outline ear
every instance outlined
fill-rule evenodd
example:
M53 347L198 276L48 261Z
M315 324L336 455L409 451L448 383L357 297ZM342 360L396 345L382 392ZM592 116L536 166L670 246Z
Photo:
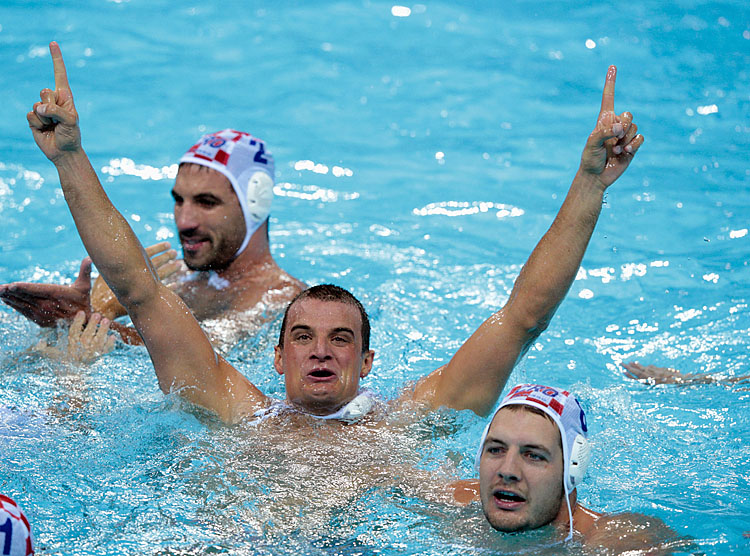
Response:
M367 376L371 370L373 363L375 354L373 350L368 350L363 356L362 364L360 374L360 378L363 378Z
M283 364L283 349L277 344L274 349L274 366L279 375L284 375Z

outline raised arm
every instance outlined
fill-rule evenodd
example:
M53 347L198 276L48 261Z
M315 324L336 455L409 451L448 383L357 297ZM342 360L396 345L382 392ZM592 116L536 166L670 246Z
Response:
M611 66L607 73L598 121L585 146L579 168L563 204L550 228L536 246L517 279L506 305L482 324L462 346L448 364L421 380L413 393L414 399L424 401L435 407L443 405L457 409L470 409L481 415L488 414L496 402L514 366L545 328L573 282L601 210L604 192L624 172L643 141L628 111L618 116L614 113L615 67Z
M161 389L165 392L176 391L190 401L215 412L225 421L232 421L265 405L266 397L243 376L217 354L189 310L179 297L161 283L146 253L126 221L110 202L81 146L78 118L59 46L54 42L49 44L54 66L55 90L43 89L40 94L42 101L36 103L27 118L36 143L57 169L64 194L84 246L107 283L130 315L135 326L143 338L153 362Z

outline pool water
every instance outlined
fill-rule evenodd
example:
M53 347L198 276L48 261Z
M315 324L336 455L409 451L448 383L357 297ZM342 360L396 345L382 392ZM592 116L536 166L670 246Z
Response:
M503 305L521 266L559 209L597 115L606 66L618 65L616 111L630 110L647 140L630 169L611 189L577 279L551 325L510 378L559 384L580 393L595 443L590 471L578 495L586 506L605 512L634 511L658 517L697 545L678 553L743 554L750 552L750 393L736 386L647 387L623 377L619 363L633 360L729 378L749 374L750 229L750 13L744 1L580 5L572 2L410 3L408 14L385 2L200 3L90 0L75 3L5 1L0 8L0 55L5 95L0 114L0 281L71 282L84 253L52 168L33 143L24 116L53 75L46 43L57 39L63 49L81 120L84 145L109 194L145 244L175 237L169 192L178 156L203 132L232 127L264 137L276 157L277 185L270 232L275 257L287 271L311 284L331 281L353 290L371 312L376 365L366 384L387 397L445 362L481 321ZM544 534L504 537L489 531L477 506L456 509L426 495L428 480L415 484L400 479L398 465L418 467L431 477L469 476L483 421L468 412L441 411L391 433L334 445L323 428L305 445L264 444L249 424L226 427L160 392L145 349L122 346L87 368L73 368L26 351L43 333L4 305L0 309L0 491L15 498L27 512L41 554L457 554L579 552L579 547L545 549ZM229 359L266 393L283 397L283 384L270 365L278 320L229 350Z

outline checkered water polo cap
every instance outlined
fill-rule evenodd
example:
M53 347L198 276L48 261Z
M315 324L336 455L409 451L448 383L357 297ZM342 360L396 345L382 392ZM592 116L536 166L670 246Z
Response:
M208 167L222 173L230 182L238 198L246 222L246 234L243 242L235 256L240 254L245 248L254 232L262 225L269 215L273 196L274 176L274 161L272 155L267 151L263 141L247 133L229 129L204 135L180 158L180 163L192 163Z
M568 392L559 388L535 384L521 384L512 388L509 393L505 396L485 428L479 446L475 459L475 468L478 473L484 445L491 425L498 412L509 405L525 405L537 408L549 415L558 428L561 436L564 466L563 483L570 522L570 531L566 540L571 539L573 530L572 511L569 501L569 493L582 482L589 461L591 448L588 439L588 429L584 412L575 396Z
M29 556L34 554L30 524L18 505L9 497L0 494L0 555L5 556Z

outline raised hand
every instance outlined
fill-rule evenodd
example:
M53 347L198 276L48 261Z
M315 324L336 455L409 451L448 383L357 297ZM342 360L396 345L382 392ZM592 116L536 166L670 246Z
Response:
M614 111L614 99L617 70L615 66L610 66L607 73L602 98L600 111L595 129L590 135L584 149L581 161L581 171L597 176L603 188L607 188L625 171L644 140L642 135L637 134L637 125L632 123L633 115L629 112L624 112L618 116Z
M39 284L22 282L0 285L0 299L30 320L43 327L54 327L60 319L69 320L73 318L78 311L90 312L90 301L89 294L91 286L91 258L85 257L81 264L79 274L72 286L49 284Z
M51 42L49 48L53 63L55 87L54 91L48 88L42 89L40 93L41 101L34 104L33 109L27 115L27 119L37 145L50 160L54 162L66 151L74 151L80 149L81 144L77 113L68 81L66 70L59 45L55 42Z

